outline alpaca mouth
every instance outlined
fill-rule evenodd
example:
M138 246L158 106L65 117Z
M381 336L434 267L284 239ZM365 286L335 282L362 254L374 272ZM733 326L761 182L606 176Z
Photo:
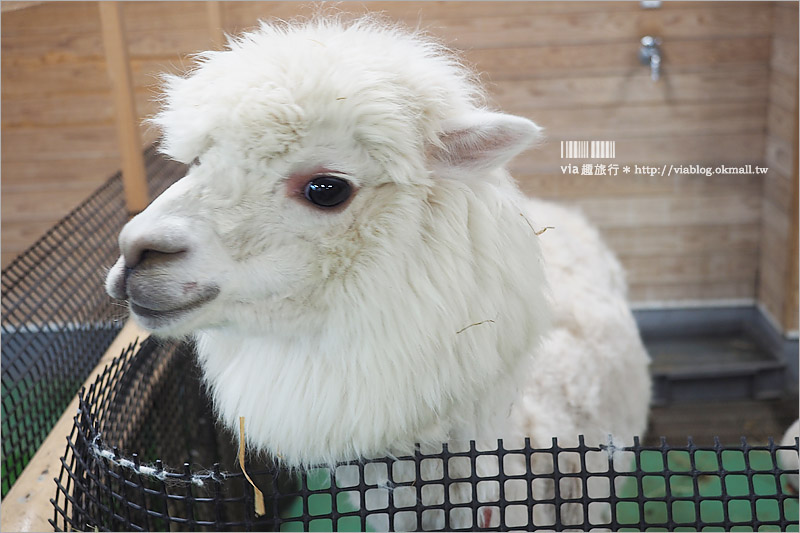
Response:
M144 306L129 299L129 305L130 309L135 316L144 322L144 326L152 329L156 329L176 320L189 313L203 306L216 298L220 292L218 287L214 286L205 290L202 296L185 304L176 307L161 309L156 309Z

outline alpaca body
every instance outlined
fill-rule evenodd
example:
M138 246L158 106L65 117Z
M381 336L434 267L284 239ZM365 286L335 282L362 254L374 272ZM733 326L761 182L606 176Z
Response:
M197 333L200 360L223 418L233 428L241 415L256 421L247 429L254 442L276 442L272 450L293 463L311 463L322 458L334 462L386 452L408 453L416 442L435 444L449 440L531 436L535 445L548 447L553 436L571 440L583 433L590 444L606 443L610 434L625 439L644 432L649 404L648 358L625 300L625 283L621 266L601 241L596 231L576 212L546 202L521 199L521 208L505 206L506 216L485 225L496 225L508 237L507 250L495 249L483 257L490 272L462 272L435 254L415 262L424 273L383 271L387 276L334 311L326 309L328 322L307 307L308 318L293 332L286 323L260 335L243 335L220 328ZM535 278L541 263L551 291L548 302L513 295L525 283L493 278L499 270L508 273L513 258L527 245L531 254L516 263L518 279ZM518 328L525 329L528 315L530 339L520 332L519 350L528 345L527 352L504 363L506 371L496 371L503 342ZM549 329L536 342L536 325L545 309L551 312ZM411 353L420 355L413 372L401 372ZM426 418L415 405L422 397L432 407ZM454 396L459 381L470 379L465 396ZM467 286L474 288L474 301L464 300ZM537 236L527 222L535 228L553 227ZM272 418L259 416L266 408L277 413ZM538 241L542 249L540 260L532 243ZM404 292L403 288L416 285L418 292ZM465 243L478 241L474 236L464 237ZM421 307L418 300L427 299L429 306ZM490 370L474 372L484 363ZM460 263L478 265L480 259ZM538 282L534 295L542 294ZM518 233L517 243L508 235ZM449 390L450 399L439 394Z
M489 449L502 437L508 449L522 444L522 437L530 437L533 447L549 448L553 436L564 446L576 445L580 433L588 445L631 443L631 437L645 431L650 395L649 360L626 302L623 270L594 229L578 212L541 200L520 199L519 210L509 210L504 223L521 230L519 245L535 239L541 249L541 261L549 287L550 327L516 363L515 371L485 381L487 394L454 398L452 402L431 399L438 406L426 423L419 423L419 410L411 407L424 392L424 381L435 389L452 390L452 384L437 384L436 372L450 373L452 362L439 369L430 364L411 374L409 383L394 378L408 374L392 367L394 357L405 360L409 345L420 336L404 334L407 330L422 331L431 318L423 317L414 300L401 304L402 295L374 289L375 308L340 310L344 322L316 341L296 332L242 337L215 330L197 334L199 357L221 418L233 428L240 415L257 422L247 427L251 443L276 442L270 451L293 464L324 456L329 463L362 457L411 454L415 441L434 445L448 441L451 451L466 450L470 439ZM449 327L454 346L470 331L484 328L494 344L505 318L487 311L491 292L477 282L480 303L455 302L469 309L481 309L492 321L473 320L471 328L455 330L469 314L434 328ZM375 344L398 335L397 351L362 347L367 326L354 323L360 318L388 325L389 331L376 331ZM499 486L482 484L478 497L483 503L499 500ZM524 474L525 466L519 457L510 457L504 462L505 474ZM527 488L517 484L505 487L507 501L525 500ZM534 525L552 525L554 515L538 506L533 517ZM450 492L450 503L470 502L472 491L464 487ZM485 460L478 463L479 475L496 475L498 461ZM488 510L479 514L480 526L497 526L499 517ZM441 465L426 464L423 479L442 478ZM549 460L537 459L532 466L534 473L547 474L553 467ZM583 520L578 508L562 512L562 524ZM395 467L395 477L414 479L413 464ZM562 484L563 497L579 496L579 482ZM428 515L424 529L444 528L441 515ZM463 464L450 466L451 479L473 474ZM414 530L417 524L408 517L393 524L397 531ZM601 471L608 463L603 457L586 457L593 471ZM534 497L542 500L554 497L552 490L535 484ZM359 338L339 339L339 328L363 331ZM527 523L516 507L505 518L508 523ZM561 472L579 471L578 459L559 464ZM470 528L472 518L465 513L450 526ZM380 508L381 495L372 492L368 508ZM433 502L444 497L433 487L424 495ZM529 310L541 314L543 301L531 301ZM602 524L602 510L597 506L590 519ZM486 360L492 360L493 345L486 345ZM492 256L503 259L511 253L498 251ZM383 312L400 314L394 318L379 316ZM442 277L458 284L449 271ZM412 411L414 418L395 417ZM347 487L359 480L342 480ZM438 359L433 354L419 363ZM400 499L396 506L413 505ZM309 456L295 455L298 448ZM235 354L232 360L219 354ZM609 490L600 486L594 494ZM268 409L274 416L261 416Z
M794 451L782 450L777 452L777 456L778 466L786 470L797 470L800 464L798 461L798 454ZM786 431L780 442L780 446L795 446L800 435L800 420L796 420ZM787 484L790 489L797 493L800 488L798 481L798 474L786 474L785 479Z
M299 301L301 320L274 318L262 332L244 334L237 328L210 328L196 333L199 357L223 421L233 426L241 415L249 419L247 434L254 444L271 442L268 452L278 453L290 464L309 464L412 451L415 443L439 444L457 433L467 438L496 437L510 427L506 415L516 395L519 365L532 355L549 313L537 236L522 215L526 199L489 183L477 189L454 181L437 185L430 193L431 208L417 215L424 219L408 226L424 230L408 232L404 225L393 223L376 230L382 241L394 243L379 254L367 254L332 274L326 287L333 295L317 294ZM280 416L261 417L266 406ZM446 201L435 201L436 196L446 196Z
M535 446L549 446L548 435L561 437L566 445L579 434L584 434L588 445L607 443L609 435L625 440L645 432L650 396L649 357L641 341L636 323L627 304L624 271L616 258L602 241L597 231L575 210L532 199L529 205L543 225L554 227L539 236L551 295L552 322L533 361L519 407L523 433L531 437Z
M162 151L190 165L187 174L126 225L119 237L122 255L107 277L108 294L129 301L132 314L144 327L162 336L195 337L200 364L222 422L234 429L243 415L249 446L297 467L411 452L415 446L530 437L536 446L585 434L590 445L643 433L649 399L648 358L627 305L623 270L593 228L576 212L523 196L505 169L506 163L541 137L540 128L527 119L489 111L477 78L440 44L368 17L347 23L334 18L270 25L230 42L228 50L203 54L194 72L167 78L163 110L152 120L163 132Z

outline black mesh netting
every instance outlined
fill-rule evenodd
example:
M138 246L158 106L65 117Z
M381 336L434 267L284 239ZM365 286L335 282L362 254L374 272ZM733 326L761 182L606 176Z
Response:
M393 459L386 458L292 473L277 469L274 465L251 458L246 470L264 495L266 513L256 517L254 491L237 465L235 436L218 428L189 345L148 340L139 348L131 345L82 396L58 479L52 524L56 530L174 530L199 531L245 530L326 531L567 529L749 531L797 531L798 499L786 482L798 470L782 470L782 454L797 454L797 447L781 447L774 444L723 446L717 440L707 447L694 444L643 446L637 441L630 447L586 446L581 438L574 447L553 441L548 447L533 448L528 441L516 448L500 441L484 449L472 443L461 450L442 448Z
M121 327L128 311L115 303L104 292L104 275L118 256L117 235L128 219L121 176L119 172L50 230L30 248L2 270L2 336L2 497L6 494L97 363ZM152 146L145 153L151 199L183 175L185 166L162 158Z

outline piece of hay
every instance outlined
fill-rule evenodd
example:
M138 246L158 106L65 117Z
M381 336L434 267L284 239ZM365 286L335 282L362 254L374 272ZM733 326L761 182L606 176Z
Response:
M244 429L245 417L241 416L239 418L240 433L239 448L239 462L245 477L252 486L254 490L255 497L254 508L256 516L262 516L266 514L264 498L262 491L255 484L246 471L245 466L245 434Z
M520 217L521 215L525 220L535 235L539 236L549 229L555 229L555 227L551 226L546 226L541 230L538 231L534 229L532 225L525 215L522 213L520 213Z
M495 323L495 319L489 319L474 323L473 323L463 328L456 332L456 334L459 334L468 329L474 326L477 326L486 323Z

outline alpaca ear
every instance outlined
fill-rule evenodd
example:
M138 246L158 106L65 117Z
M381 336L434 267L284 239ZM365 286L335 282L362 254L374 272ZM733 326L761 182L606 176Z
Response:
M462 173L466 172L485 171L504 166L515 156L542 138L542 129L530 120L518 116L488 112L476 112L444 122L442 133L439 136L439 146L435 146L431 153L435 170Z

